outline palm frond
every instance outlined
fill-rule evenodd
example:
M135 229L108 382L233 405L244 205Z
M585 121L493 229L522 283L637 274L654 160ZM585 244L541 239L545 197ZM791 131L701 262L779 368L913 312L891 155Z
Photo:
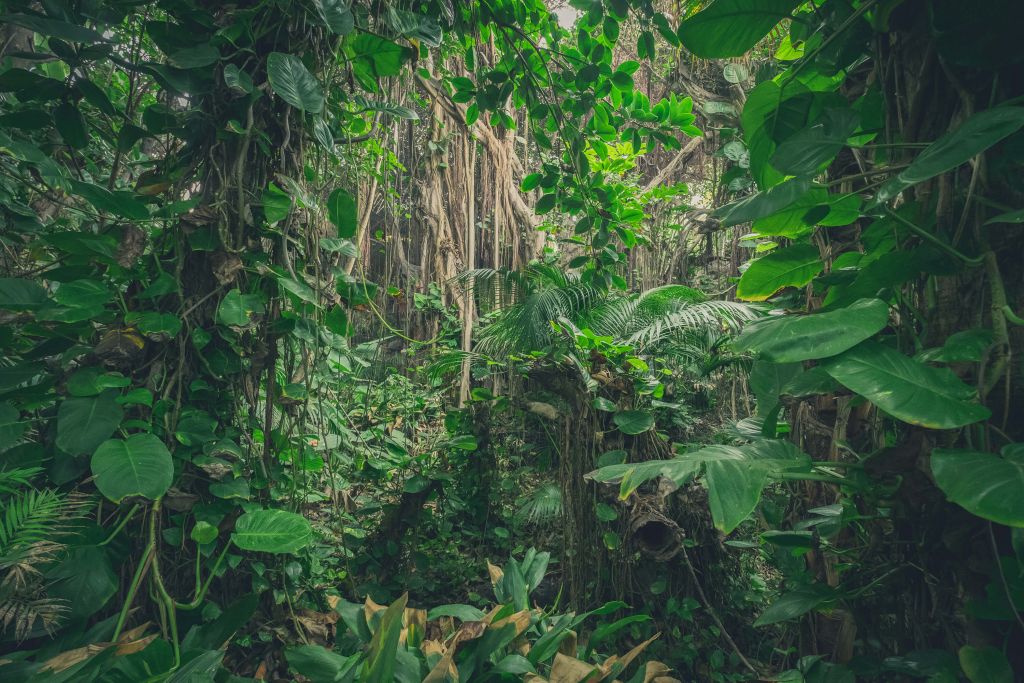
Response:
M626 342L642 347L657 345L667 339L685 335L698 331L715 330L716 337L739 328L743 323L758 317L758 312L750 306L737 302L716 300L692 304L682 305L675 309L654 317L636 316L627 330Z
M563 507L561 490L557 484L550 482L541 485L524 498L516 514L519 520L534 524L549 520L561 515Z
M21 547L48 540L52 535L56 524L60 517L63 499L57 492L47 489L39 490L27 489L13 496L4 503L4 508L0 513L0 565L6 556Z
M9 494L29 486L32 479L41 474L44 470L39 467L30 467L28 468L17 468L9 470L0 470L0 494Z
M52 635L61 618L68 610L66 600L48 597L40 586L35 586L33 590L19 590L0 596L0 632L13 631L14 638L19 642L28 637L38 624L48 633Z
M451 350L437 357L424 371L431 382L437 382L443 380L448 376L461 371L464 362L468 360L471 365L486 362L488 357L480 353L457 350Z
M543 288L536 290L524 299L505 309L501 318L481 330L478 347L480 351L494 355L515 352L539 351L548 348L553 343L552 324L562 318L575 319L604 295L594 287L577 282L569 282L564 286Z

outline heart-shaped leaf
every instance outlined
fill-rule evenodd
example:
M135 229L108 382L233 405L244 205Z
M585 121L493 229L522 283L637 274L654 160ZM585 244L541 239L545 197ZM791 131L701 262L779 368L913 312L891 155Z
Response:
M118 502L129 496L141 496L151 499L159 498L169 489L173 478L173 464L171 454L161 440L151 433L133 434L126 439L110 439L101 444L92 456L91 466L97 488L110 500Z
M107 391L98 396L66 399L59 407L57 417L57 445L62 450L73 455L92 453L102 443L111 436L123 419L123 410L116 400L116 391Z
M654 426L655 421L652 415L646 411L638 410L629 410L617 413L613 418L613 421L624 434L634 435L646 432Z

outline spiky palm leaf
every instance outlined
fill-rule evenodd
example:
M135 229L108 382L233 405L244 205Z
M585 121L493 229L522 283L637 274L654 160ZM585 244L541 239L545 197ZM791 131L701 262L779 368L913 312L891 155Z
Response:
M516 514L519 520L534 524L552 519L561 515L563 508L563 503L561 491L558 485L552 482L548 482L540 485L523 499Z
M598 302L605 295L595 287L580 282L578 277L549 264L533 264L523 271L479 269L462 273L458 280L475 291L484 304L502 312L501 316L481 330L477 347L480 352L494 354L523 353L547 349L554 341L552 323L562 318L575 319Z
M89 502L88 497L66 497L53 490L27 488L15 492L0 504L0 601L0 632L13 631L15 639L22 640L38 625L50 633L67 608L63 601L48 597L40 569L55 558L65 547L60 539L68 530L70 521L82 516ZM21 476L7 477L9 482Z
M756 317L758 312L748 305L730 301L708 300L702 292L680 285L667 285L629 296L607 298L588 315L591 328L597 333L614 337L639 348L655 346L671 341L680 342L695 334L699 336L711 331L716 339L722 333Z
M570 330L588 327L596 333L641 349L659 346L686 362L699 363L723 335L758 315L756 308L737 302L710 300L700 291L681 285L667 285L631 295L621 295L602 291L580 282L578 278L549 265L534 265L523 271L504 271L485 269L464 272L460 277L464 284L476 288L478 295L503 313L492 323L484 327L479 335L478 350L490 353L523 353L547 349L556 341L552 324L557 323Z

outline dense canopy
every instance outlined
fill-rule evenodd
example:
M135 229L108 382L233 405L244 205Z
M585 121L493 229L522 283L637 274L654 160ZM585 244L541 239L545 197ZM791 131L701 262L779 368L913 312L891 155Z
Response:
M0 0L0 678L4 681L298 683L885 681L1008 683L1024 678L1024 44L1024 4L1011 0L290 0Z

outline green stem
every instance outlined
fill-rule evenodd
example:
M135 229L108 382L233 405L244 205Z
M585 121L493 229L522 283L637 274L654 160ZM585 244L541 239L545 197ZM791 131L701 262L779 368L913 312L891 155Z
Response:
M111 641L117 642L121 634L129 611L133 602L147 565L152 555L153 549L153 544L147 544L142 558L136 569L121 611L119 615Z
M1008 304L1002 307L1001 309L1007 321L1017 326L1024 326L1024 318L1017 315L1015 313Z
M197 565L196 569L197 577L197 592L193 601L189 603L174 603L176 608L186 611L194 610L202 604L204 599L226 556L227 552L230 547L230 543L226 543L215 563L213 568L206 581L200 588L199 583L199 563L197 558Z
M950 245L944 242L925 230L886 207L885 210L887 214L905 226L918 236L934 245L943 251L961 260L966 264L973 267L979 266L983 264L985 260L985 255L972 258L965 255Z
M846 468L864 469L864 464L858 462L828 461L814 461L810 464L815 467Z
M156 551L157 547L156 535L157 519L159 518L162 504L162 496L154 501L150 522L150 546L153 551L153 582L159 596L166 609L168 622L170 627L172 644L174 656L174 671L180 666L181 662L180 646L177 627L175 602L168 592L162 579L159 566L159 557Z
M109 544L114 538L116 538L126 525L133 517L138 510L140 506L136 503L122 519L113 530L109 536L103 541L98 544L102 546Z
M817 481L839 485L848 484L847 480L839 477L829 475L814 473L783 472L779 476L780 479L790 481Z

